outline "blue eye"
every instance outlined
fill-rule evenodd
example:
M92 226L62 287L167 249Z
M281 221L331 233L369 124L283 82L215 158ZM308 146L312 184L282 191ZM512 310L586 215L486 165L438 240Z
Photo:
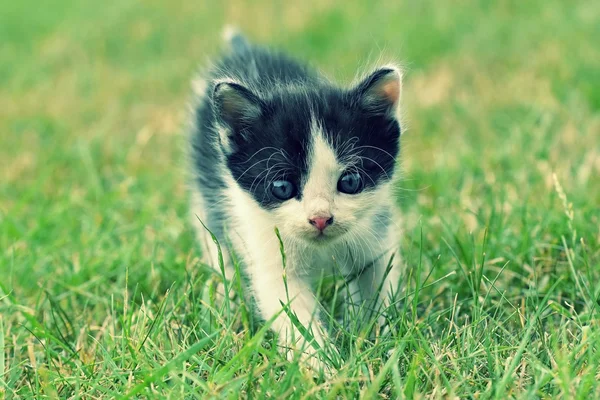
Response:
M277 180L271 183L271 191L274 196L278 199L284 201L290 199L296 195L296 189L293 183L289 181L285 180Z
M356 172L352 172L348 171L343 174L338 181L337 186L338 191L343 193L350 194L355 194L360 192L363 188L363 184L361 176Z

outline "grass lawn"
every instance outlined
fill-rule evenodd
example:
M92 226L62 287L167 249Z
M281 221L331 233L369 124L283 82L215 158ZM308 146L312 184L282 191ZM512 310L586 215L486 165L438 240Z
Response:
M553 0L344 2L322 1L286 2L114 0L94 1L0 1L0 398L8 398L332 398L600 398L600 1ZM398 60L405 66L402 194L398 200L404 215L403 259L407 266L402 303L391 317L392 331L374 340L349 326L338 327L335 344L344 358L331 378L306 371L279 354L272 334L252 317L243 301L219 302L214 294L217 278L201 263L188 216L185 180L185 123L191 76L221 48L220 33L224 23L234 23L255 40L277 46L311 62L332 78L344 83L381 58Z

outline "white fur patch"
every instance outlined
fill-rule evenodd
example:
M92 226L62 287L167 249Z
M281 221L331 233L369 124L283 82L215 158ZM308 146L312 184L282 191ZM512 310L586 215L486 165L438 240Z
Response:
M337 160L334 151L326 140L321 129L316 122L313 122L311 131L312 135L312 146L309 156L309 172L303 190L303 198L304 208L308 218L330 216L332 213L334 198L337 188L337 181L344 168Z
M222 32L222 36L224 41L228 43L232 40L235 36L240 34L240 32L237 27L236 27L232 25L225 25Z

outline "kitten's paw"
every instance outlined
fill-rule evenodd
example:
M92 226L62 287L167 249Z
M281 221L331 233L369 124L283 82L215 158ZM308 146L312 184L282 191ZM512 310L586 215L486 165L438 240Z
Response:
M381 314L378 318L378 326L380 331L380 335L382 336L386 334L390 331L390 328L386 317L384 316L386 315Z
M307 351L301 353L298 360L302 367L307 369L312 372L317 374L322 371L326 371L327 365L320 357L319 353L315 352L305 352ZM288 360L293 362L297 360L297 356L293 354L292 355L288 354Z
M314 374L318 374L322 373L327 377L332 376L335 370L330 364L324 354L327 351L332 352L324 347L327 340L327 334L321 328L313 329L312 341L302 337L294 343L289 343L284 344L287 350L287 359L291 362L298 362L305 368ZM301 332L296 331L299 336Z
M336 369L325 359L321 353L317 352L308 353L303 351L298 360L298 357L293 355L288 357L289 360L293 362L299 362L302 369L314 376L314 377L323 376L327 379L329 379L335 375Z

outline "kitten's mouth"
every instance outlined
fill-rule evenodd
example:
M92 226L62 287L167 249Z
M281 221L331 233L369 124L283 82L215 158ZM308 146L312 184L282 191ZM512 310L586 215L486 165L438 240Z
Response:
M332 233L330 232L317 232L316 234L308 235L304 235L304 239L314 244L323 245L331 243L343 236L343 233L339 232Z
M330 236L326 236L323 232L319 232L314 238L314 240L319 241L325 241L331 239L331 237Z
M327 236L323 234L320 234L314 237L308 238L309 241L314 244L321 245L327 244L332 242L334 239L333 237Z

